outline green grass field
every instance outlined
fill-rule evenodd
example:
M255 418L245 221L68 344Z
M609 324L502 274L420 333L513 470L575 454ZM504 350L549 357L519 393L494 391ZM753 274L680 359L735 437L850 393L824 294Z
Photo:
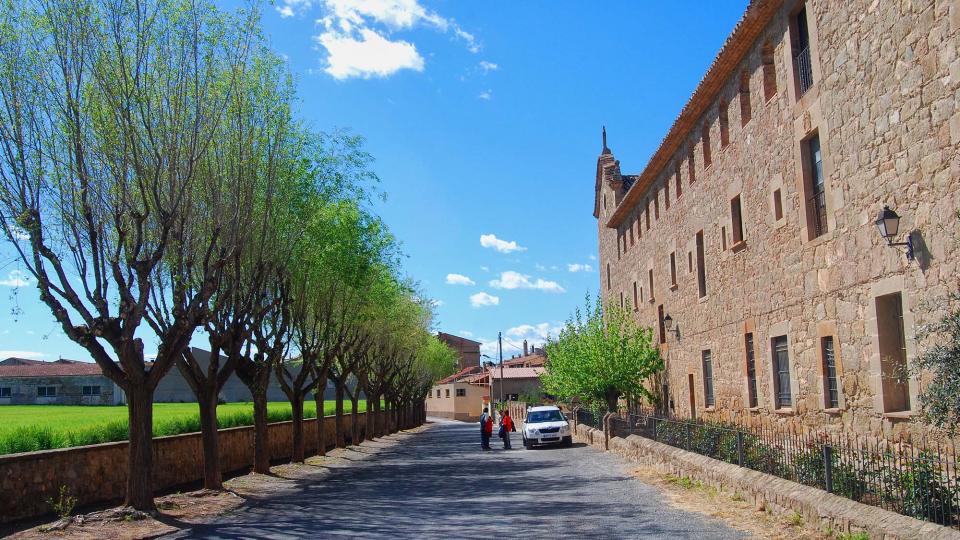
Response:
M9 405L0 406L0 455L5 454L85 445L127 440L127 406ZM154 436L172 435L199 431L198 405L194 403L156 403L154 407ZM218 425L222 428L253 425L253 403L230 403L218 406ZM284 421L291 419L291 410L288 402L272 402L267 405L270 422ZM313 418L317 415L314 401L307 401L305 405L305 417ZM329 400L325 405L325 415L334 414L335 404ZM366 408L365 401L360 399L359 410L363 412ZM348 413L351 408L350 402L344 402L345 409Z

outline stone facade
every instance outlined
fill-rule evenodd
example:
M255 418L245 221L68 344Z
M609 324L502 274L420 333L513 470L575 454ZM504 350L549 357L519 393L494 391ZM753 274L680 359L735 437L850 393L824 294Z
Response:
M597 165L594 213L598 220L602 295L606 303L632 308L638 321L653 328L667 363L665 392L673 414L736 420L751 424L783 424L887 437L914 436L924 431L915 418L924 377L900 377L896 368L917 356L914 328L923 318L922 302L957 288L960 186L960 0L922 0L914 2L754 0L645 169L638 176L621 175L619 163L605 143ZM897 243L912 239L917 260L907 261L903 248L887 246L873 222L885 204L902 216ZM830 395L831 367L836 379L836 394ZM710 385L714 403L706 402Z

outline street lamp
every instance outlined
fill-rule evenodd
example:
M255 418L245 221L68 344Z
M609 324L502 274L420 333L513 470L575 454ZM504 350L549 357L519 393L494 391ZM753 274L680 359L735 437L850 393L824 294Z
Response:
M906 246L906 258L911 261L914 260L914 249L911 234L907 235L906 242L895 242L891 241L898 235L900 216L886 205L883 208L875 222L879 232L886 242L888 246Z

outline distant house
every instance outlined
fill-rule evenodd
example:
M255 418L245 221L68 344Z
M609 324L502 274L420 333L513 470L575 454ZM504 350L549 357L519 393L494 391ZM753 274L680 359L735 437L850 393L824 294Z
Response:
M125 396L122 390L107 377L96 363L64 359L45 361L17 358L0 359L0 405L13 404L111 405L125 404ZM161 380L155 391L154 402L196 402L195 396L178 368L174 366ZM219 399L224 402L242 402L251 401L252 397L246 385L233 373L221 390ZM271 377L267 395L268 401L287 401L275 377ZM194 347L193 354L202 367L209 366L210 352ZM333 399L333 384L329 382L324 396L328 399ZM314 399L311 392L306 399Z
M439 381L433 386L426 400L427 415L471 422L478 420L482 411L484 399L487 395L487 386L474 380L484 373L484 368L478 365L462 369L457 373Z
M475 367L480 365L480 349L481 343L473 340L442 332L438 332L437 337L438 339L453 349L458 352L458 369L461 370L471 367Z

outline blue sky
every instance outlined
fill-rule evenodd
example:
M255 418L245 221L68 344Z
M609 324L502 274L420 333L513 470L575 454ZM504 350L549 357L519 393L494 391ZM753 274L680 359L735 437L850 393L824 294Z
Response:
M437 329L483 341L485 353L494 354L497 331L505 332L504 356L515 354L524 338L538 342L557 329L587 294L598 292L597 225L592 215L595 161L600 150L600 126L607 125L609 144L627 175L641 171L746 7L747 0L638 2L632 1L585 2L429 0L280 0L264 7L263 23L273 47L286 57L298 81L301 117L317 130L347 129L364 136L387 199L375 208L403 244L405 269L438 303ZM64 337L6 246L0 264L0 358L13 354L48 359L66 357L87 360L84 351ZM228 8L238 2L220 0Z

